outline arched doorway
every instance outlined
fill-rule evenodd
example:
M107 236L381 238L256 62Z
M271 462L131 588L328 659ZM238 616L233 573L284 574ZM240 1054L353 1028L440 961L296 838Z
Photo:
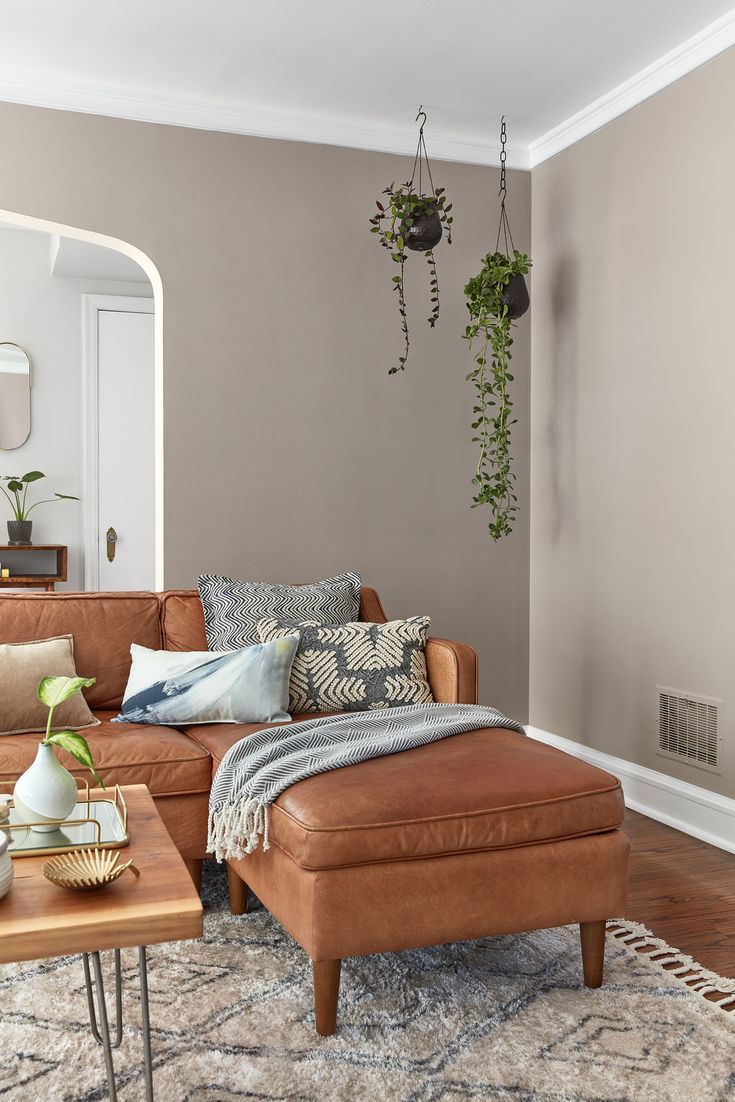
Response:
M149 301L152 299L152 402L152 468L153 496L152 509L154 577L155 587L161 589L164 583L164 496L163 449L162 284L158 269L147 255L127 242L102 234L0 209L0 224L7 229L25 230L37 235L47 235L49 242L64 245L62 260L56 258L57 271L50 273L73 279L83 295L86 287L98 297L110 289L133 294L136 290L127 273L136 268L144 273ZM94 440L94 426L90 429L87 404L89 395L80 394L80 388L75 391L79 403L81 468L80 488L82 528L80 536L79 561L84 562L95 521L93 505L96 498L94 482L95 460L90 454L90 440ZM135 425L120 425L117 443L123 463L126 449L135 447ZM95 588L89 581L95 573L80 566L69 575L75 577L73 588ZM86 256L99 278L86 283L79 277L85 270L80 258ZM13 452L0 453L3 467L9 464L14 468ZM105 267L105 257L118 257L122 263ZM81 302L76 319L82 341ZM63 486L52 486L49 479L49 490L64 490Z

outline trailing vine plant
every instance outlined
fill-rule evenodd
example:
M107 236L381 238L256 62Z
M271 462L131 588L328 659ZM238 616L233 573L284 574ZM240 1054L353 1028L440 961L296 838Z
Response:
M423 134L426 115L421 108L416 118L424 117L419 130L418 143L411 178L397 188L394 182L382 192L385 201L376 200L377 212L370 218L371 232L378 235L381 246L388 250L394 263L399 264L399 274L392 276L393 288L397 295L403 340L403 349L397 363L389 371L389 375L404 370L409 355L410 339L408 326L404 279L407 250L423 252L426 256L430 282L430 315L427 320L431 328L435 326L439 316L440 305L438 276L434 251L446 228L448 245L452 242L452 204L447 202L444 187L434 187ZM430 191L426 194L423 189L423 165L427 173ZM413 184L418 168L418 185Z
M509 386L514 381L510 369L513 341L511 330L513 320L523 315L528 308L529 298L524 277L532 266L529 256L514 247L505 205L506 191L506 128L504 116L501 120L501 179L500 186L501 208L495 251L486 255L479 273L468 282L464 289L471 321L463 335L473 350L475 367L465 378L474 384L476 392L472 428L475 433L471 441L479 446L478 462L473 480L476 491L472 500L472 508L488 505L491 511L488 527L490 536L496 541L511 533L518 508L511 452L511 426L516 423ZM501 233L504 239L505 252L499 250Z
M511 532L517 509L517 496L514 490L515 477L510 450L513 403L507 385L514 380L510 370L512 339L510 309L505 297L512 278L528 273L531 263L527 255L514 250L511 258L498 251L486 255L480 272L464 286L471 323L466 327L464 337L475 349L475 368L466 377L475 384L476 396L472 429L477 433L471 440L479 445L479 456L473 483L476 487L472 508L488 504L491 508L489 532L494 541Z

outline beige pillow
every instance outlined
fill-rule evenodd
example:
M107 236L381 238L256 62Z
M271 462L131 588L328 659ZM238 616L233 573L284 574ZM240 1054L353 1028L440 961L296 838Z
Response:
M38 683L46 676L76 676L72 635L66 635L49 639L24 643L0 644L0 736L45 731L49 711L37 698ZM99 724L81 694L77 694L55 709L53 730L76 729Z

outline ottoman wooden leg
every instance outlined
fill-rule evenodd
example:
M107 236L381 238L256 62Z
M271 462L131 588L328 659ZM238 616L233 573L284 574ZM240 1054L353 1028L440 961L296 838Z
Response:
M247 885L232 868L228 864L227 871L229 897L231 913L235 915L247 914Z
M319 1035L328 1036L335 1032L337 1015L341 966L341 959L322 961L312 961L316 1028Z
M580 923L580 933L584 981L586 987L593 988L601 987L603 979L606 920Z

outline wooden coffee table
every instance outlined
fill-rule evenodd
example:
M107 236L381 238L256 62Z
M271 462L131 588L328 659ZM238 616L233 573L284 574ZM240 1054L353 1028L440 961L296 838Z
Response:
M200 937L203 927L202 904L185 864L167 832L145 785L130 785L122 789L128 808L130 845L119 852L122 860L132 859L141 874L138 878L128 872L104 889L87 892L67 891L48 882L40 871L47 857L14 858L15 881L8 895L0 901L0 964L76 954L82 954L92 1034L103 1047L110 1099L115 1102L117 1098L112 1052L122 1042L122 1005L120 948L138 946L146 1092L148 1102L153 1099L152 1068L146 956L146 945ZM103 984L100 950L114 949L114 980L116 1013L115 1036L112 1040Z

